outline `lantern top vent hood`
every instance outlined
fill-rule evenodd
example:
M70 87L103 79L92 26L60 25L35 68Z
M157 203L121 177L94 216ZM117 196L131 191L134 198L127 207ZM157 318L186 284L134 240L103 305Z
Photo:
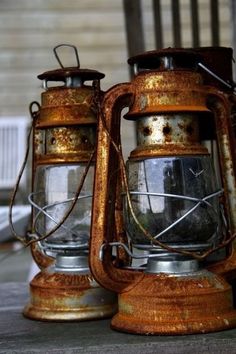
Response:
M201 57L200 54L196 53L192 50L181 49L169 48L165 48L167 49L149 51L132 57L128 59L128 63L134 66L134 70L138 69L137 72L144 70L169 71L167 70L189 70L193 71L197 70L197 66L199 61Z
M93 80L99 80L105 77L106 76L98 71L90 69L82 69L74 67L66 67L66 68L47 71L37 76L40 80L61 81L69 77L74 78L76 77L81 78L82 81Z
M75 87L82 86L83 82L88 81L99 80L105 77L105 74L98 72L100 71L85 68L83 69L80 68L80 64L78 52L76 47L72 45L66 44L61 44L53 48L54 54L61 68L59 69L47 71L37 76L40 80L44 80L44 88L48 89L47 84L48 81L57 81L64 82L66 87ZM63 47L68 47L74 50L77 63L77 66L70 66L66 67L62 64L61 60L58 55L57 49Z

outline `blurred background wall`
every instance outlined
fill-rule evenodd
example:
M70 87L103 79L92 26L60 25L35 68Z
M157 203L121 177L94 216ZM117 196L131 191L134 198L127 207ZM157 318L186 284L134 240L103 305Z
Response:
M54 69L58 65L52 53L52 48L59 43L71 43L78 47L81 60L81 66L96 69L107 74L101 86L105 89L114 84L128 79L126 41L123 8L122 0L5 0L0 0L0 7L0 115L21 115L28 114L28 105L31 100L38 99L41 91L40 82L36 76L45 70ZM220 0L221 46L231 46L231 25L229 0ZM146 50L154 49L152 0L143 0L142 5ZM210 45L209 13L209 0L199 0L199 8L201 45L205 46ZM191 46L191 34L188 29L191 21L189 10L189 0L180 1L181 5L181 20L183 24L183 29L182 33L184 46ZM172 46L170 6L170 0L162 1L163 19L164 47Z
M123 0L0 0L0 119L9 116L29 116L28 109L29 103L34 100L40 100L41 82L37 79L37 75L47 70L56 69L58 65L52 51L53 47L62 43L69 43L77 46L80 55L81 67L95 69L105 73L106 77L102 81L102 89L105 90L114 84L129 80L129 72L127 62L127 48L123 4ZM219 0L220 46L232 46L231 0ZM152 0L142 0L141 5L144 34L145 49L150 50L155 48ZM199 12L201 46L207 46L211 44L209 23L210 19L210 0L198 0ZM182 46L191 47L191 35L190 31L191 19L189 0L180 0L182 30ZM170 10L171 0L161 0L164 47L173 46L173 37L171 29L171 14ZM134 143L134 136L133 127L123 128L123 138L126 151L130 150ZM66 58L65 65L73 65L73 59L69 54Z

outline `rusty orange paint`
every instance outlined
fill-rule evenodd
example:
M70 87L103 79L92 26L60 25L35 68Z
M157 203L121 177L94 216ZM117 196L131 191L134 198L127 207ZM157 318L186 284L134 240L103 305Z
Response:
M148 335L173 335L182 334L205 333L222 330L236 326L236 318L233 304L231 288L222 277L213 274L206 271L202 271L195 275L183 276L172 276L163 274L155 275L147 275L134 287L130 291L121 293L118 300L119 312L113 317L111 325L114 329L131 333L136 333Z
M92 276L88 274L84 275L76 274L55 273L49 270L44 270L36 275L30 284L30 300L24 310L24 316L34 320L47 321L80 321L108 317L112 316L116 311L116 295L113 293L101 288L94 280ZM104 297L106 301L104 305Z

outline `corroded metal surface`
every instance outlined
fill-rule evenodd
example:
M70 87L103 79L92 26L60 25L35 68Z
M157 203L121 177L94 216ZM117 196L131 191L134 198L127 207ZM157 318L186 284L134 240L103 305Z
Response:
M141 282L128 292L125 292L119 295L119 312L112 318L112 328L123 331L133 333L137 333L149 335L153 334L170 335L183 334L204 333L222 330L236 326L236 319L235 312L232 305L232 295L230 287L223 278L208 272L204 271L186 276L182 276L175 277L162 274L158 275L145 275Z
M137 133L138 145L136 149L131 152L131 158L150 157L155 156L182 155L180 156L191 155L201 155L208 154L208 150L199 143L199 117L195 114L193 114L189 113L167 114L140 117L137 121Z
M167 71L160 72L150 71L142 72L134 78L133 82L135 94L135 98L130 110L125 117L128 119L135 119L136 117L153 114L173 112L210 112L206 106L205 94L202 88L202 79L200 74L195 72Z
M232 233L236 232L236 161L236 156L235 147L236 143L231 120L230 106L226 96L220 92L213 89L208 88L207 93L209 100L209 105L214 113L215 117L215 122L217 137L221 169L221 176L223 184L226 197L225 203L228 210L228 215L230 224L230 228Z
M70 126L47 128L43 132L35 134L35 160L37 164L68 163L73 162L84 161L88 161L92 152L95 148L96 138L96 125L81 126L77 125L78 126ZM38 139L38 134L41 134L41 140Z
M236 277L236 253L234 249L232 249L232 251L230 255L227 259L216 263L211 264L206 268L210 271L216 274L218 274L222 276L229 281L234 281Z
M85 320L108 317L112 316L116 311L116 306L117 300L115 294L102 288L96 283L91 275L87 274L83 275L77 274L71 274L55 273L49 270L45 270L36 275L30 284L30 294L31 296L29 304L24 308L24 315L29 318L44 321L62 321Z
M96 114L94 111L93 101L94 97L94 88L90 86L85 86L73 88L60 87L50 88L45 92L41 94L42 105L39 118L36 123L36 128L43 128L53 126L75 125L80 124L96 124Z
M32 256L34 260L40 269L44 269L50 266L54 263L55 260L51 257L47 256L46 254L42 253L42 251L39 246L38 243L32 243L30 247L31 247L31 250Z
M96 137L96 111L93 104L95 95L94 87L83 87L71 88L58 87L49 89L42 94L42 106L35 122L34 137L34 162L35 166L39 164L66 163L84 161L88 161L91 154L95 147Z

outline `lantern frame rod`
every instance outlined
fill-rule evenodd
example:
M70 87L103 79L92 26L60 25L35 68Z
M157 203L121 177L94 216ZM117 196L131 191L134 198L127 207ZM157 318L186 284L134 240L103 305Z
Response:
M208 199L211 197L213 197L223 193L223 189L221 189L206 197L202 198L198 198L187 196L175 194L163 193L148 192L134 191L129 191L129 194L132 195L145 195L152 196L167 197L181 199L198 202L205 204L212 207L212 206L207 200ZM125 191L122 195L126 195ZM206 200L204 198L208 198Z

